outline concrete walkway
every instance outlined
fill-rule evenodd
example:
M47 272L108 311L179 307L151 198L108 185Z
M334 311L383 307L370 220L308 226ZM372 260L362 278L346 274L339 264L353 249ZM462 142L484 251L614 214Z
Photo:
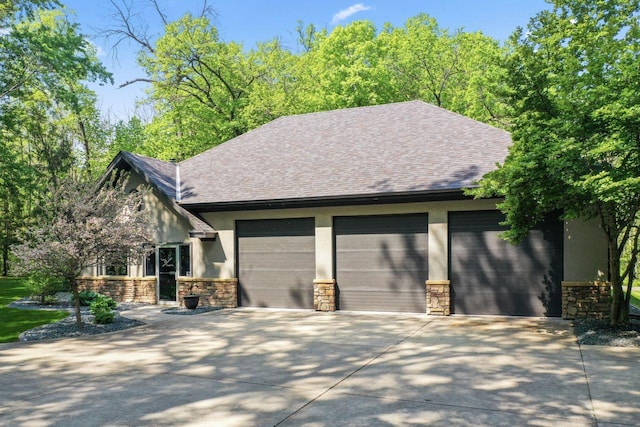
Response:
M245 426L351 426L464 425L511 426L528 424L542 426L639 425L640 419L640 348L579 347L567 321L538 319L471 317L429 318L422 315L387 315L255 309L226 310L194 316L174 316L160 313L158 307L144 307L125 314L148 322L148 326L107 335L42 342L0 344L0 425L21 426L188 425Z

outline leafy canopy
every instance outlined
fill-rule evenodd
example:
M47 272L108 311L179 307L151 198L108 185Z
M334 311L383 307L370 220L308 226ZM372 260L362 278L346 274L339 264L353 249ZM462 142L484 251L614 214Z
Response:
M640 57L640 5L638 0L555 0L553 11L543 11L530 21L526 31L519 28L512 36L510 42L513 50L507 61L507 80L510 104L514 111L512 134L514 142L505 164L483 178L479 189L471 192L479 197L500 196L505 198L499 206L506 214L506 221L510 228L504 235L509 239L517 242L546 215L557 210L563 210L565 218L598 217L609 244L610 271L613 290L612 323L628 321L628 298L624 302L621 285L625 278L632 280L635 261L621 268L620 259L625 247L632 245L631 252L637 254L637 242L634 238L640 206L640 69L637 62Z

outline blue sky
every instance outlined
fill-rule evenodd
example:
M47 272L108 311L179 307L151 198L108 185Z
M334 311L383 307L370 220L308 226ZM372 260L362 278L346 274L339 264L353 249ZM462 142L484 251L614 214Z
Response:
M298 21L331 31L335 26L347 24L356 20L371 20L379 30L387 22L395 26L402 26L407 19L424 12L434 17L441 27L453 30L461 28L467 31L479 31L504 42L517 26L525 26L532 16L550 6L543 0L329 0L208 0L216 14L215 23L223 40L239 42L248 50L259 42L267 41L277 37L291 50L297 50L295 29ZM61 0L67 7L75 11L75 17L82 30L98 48L100 59L114 76L115 85L106 87L91 86L98 93L100 106L103 112L115 119L126 119L134 113L136 99L143 96L144 87L141 83L122 89L116 88L121 82L144 76L135 63L135 45L121 44L115 60L110 42L97 36L98 30L109 26L112 22L110 17L113 11L108 0ZM170 20L176 19L186 12L197 13L203 3L199 0L159 0L160 7ZM146 0L124 0L132 4L133 8L147 24L151 33L161 33L161 27L154 10L148 7Z

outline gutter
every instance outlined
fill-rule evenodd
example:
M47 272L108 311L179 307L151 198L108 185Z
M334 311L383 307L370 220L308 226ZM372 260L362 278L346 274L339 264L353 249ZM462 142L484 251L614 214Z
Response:
M229 211L244 210L258 210L323 207L332 206L348 206L407 203L474 199L470 196L466 196L461 189L448 189L444 190L434 190L418 192L338 196L331 197L301 198L245 201L209 203L181 203L181 206L192 212Z
M180 167L179 163L175 163L176 168L175 189L175 199L178 204L181 200L181 186L180 171Z

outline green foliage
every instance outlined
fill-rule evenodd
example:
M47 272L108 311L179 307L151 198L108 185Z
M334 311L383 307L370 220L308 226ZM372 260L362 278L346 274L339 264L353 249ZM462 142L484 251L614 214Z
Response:
M32 295L40 295L46 299L46 296L50 296L58 292L65 292L70 290L68 282L64 279L59 277L53 276L43 272L37 271L28 276L25 280L25 285Z
M99 295L90 303L90 312L94 315L94 319L95 323L102 324L108 324L113 322L115 315L112 311L112 309L115 309L117 305L114 300L110 298L103 295Z
M43 304L46 305L54 305L58 303L58 300L56 296L54 295L46 295L44 298Z
M452 33L440 27L434 18L424 13L409 19L402 28L389 28L380 35L387 47L386 64L393 72L399 94L401 99L420 99L478 120L503 127L509 116L509 108L501 97L501 83L505 77L506 71L503 65L505 52L499 45L497 41L479 32L469 33L459 30Z
M104 83L110 82L110 75L97 59L95 48L80 31L78 25L70 21L57 1L39 0L3 2L0 6L2 33L0 40L0 144L0 253L3 262L1 274L8 275L10 254L8 248L16 242L18 231L38 220L37 204L47 193L49 184L56 186L69 173L91 174L93 161L102 151L98 148L105 144L104 135L97 108L95 94L87 88L86 82L93 81Z
M13 301L29 295L29 291L24 283L24 279L14 278L0 278L0 343L18 341L19 334L25 331L41 325L55 322L63 319L68 316L68 312L64 311L36 310L28 310L9 308L5 306Z
M275 40L260 44L247 51L239 43L221 41L216 28L206 16L195 17L188 14L165 26L165 32L155 42L143 37L134 29L128 33L129 38L140 45L139 62L152 83L148 103L156 110L153 118L144 128L144 143L131 148L134 152L163 159L185 159L281 116L302 113L420 99L498 126L507 126L511 110L502 98L502 81L505 77L504 50L497 41L480 33L450 32L439 27L434 18L422 14L408 20L404 27L394 28L388 25L380 32L370 21L359 21L336 27L331 32L297 24L301 53L292 53ZM131 29L133 24L124 14L124 27Z
M78 299L80 306L88 306L97 299L100 295L100 294L94 291L80 291L78 294Z
M117 302L110 297L107 296L102 294L98 294L95 298L93 302L100 302L100 303L105 305L114 311L117 307Z
M640 53L640 3L636 0L618 0L607 2L595 0L559 0L554 2L554 10L541 12L530 23L526 32L520 28L511 36L512 53L508 59L507 83L514 115L512 133L514 144L504 165L483 178L480 188L471 192L478 197L503 196L505 201L498 206L506 215L510 229L504 234L509 240L518 241L548 213L562 209L566 218L598 218L607 237L609 248L610 272L613 289L612 323L628 322L628 300L624 300L622 284L625 279L633 281L638 251L638 240L634 231L638 221L640 202L640 71L636 63ZM621 266L621 257L627 250L629 262Z

